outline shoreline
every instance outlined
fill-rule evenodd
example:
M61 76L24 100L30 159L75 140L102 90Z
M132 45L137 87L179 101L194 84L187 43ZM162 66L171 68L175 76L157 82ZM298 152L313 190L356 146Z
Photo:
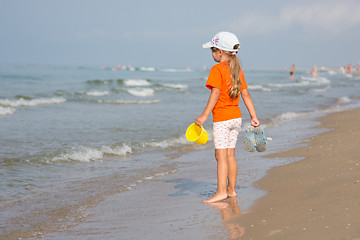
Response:
M318 119L321 123L317 128L330 130L310 138L307 145L285 152L268 155L264 158L279 158L304 157L304 159L285 165L272 168L268 171L265 177L255 183L256 187L267 191L266 195L256 201L247 214L243 214L228 221L244 227L244 235L240 239L315 239L360 239L360 206L358 202L360 198L360 160L358 146L360 134L360 123L355 120L360 118L360 108L340 112L332 113Z

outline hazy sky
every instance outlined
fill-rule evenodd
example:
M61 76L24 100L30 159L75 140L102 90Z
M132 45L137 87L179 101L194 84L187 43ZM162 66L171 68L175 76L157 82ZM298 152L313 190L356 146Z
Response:
M134 66L161 67L197 67L214 64L208 49L202 49L202 44L210 40L218 31L232 31L238 36L240 43L240 58L246 67L289 67L294 63L300 66L310 66L314 64L330 66L344 65L350 63L355 64L360 62L360 0L296 0L292 1L272 0L259 0L255 1L243 0L224 1L204 0L146 0L142 1L134 0L58 0L0 0L0 63L44 63L94 65L94 64L117 65L130 64Z

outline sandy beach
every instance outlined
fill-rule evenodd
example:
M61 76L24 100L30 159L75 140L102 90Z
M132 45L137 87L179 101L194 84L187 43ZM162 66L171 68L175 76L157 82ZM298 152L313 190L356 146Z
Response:
M257 201L247 214L240 215L228 222L235 223L244 228L244 235L238 239L284 239L288 240L299 239L360 239L360 159L359 155L360 123L360 108L341 112L333 113L319 119L322 123L319 127L330 130L309 139L309 145L282 153L270 155L266 157L304 157L305 159L294 163L273 168L269 170L266 177L257 182L256 186L267 191L267 195Z

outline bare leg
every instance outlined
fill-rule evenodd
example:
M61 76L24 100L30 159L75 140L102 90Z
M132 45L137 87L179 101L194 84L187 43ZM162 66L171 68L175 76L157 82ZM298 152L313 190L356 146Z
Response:
M217 181L218 179L217 191L211 198L203 202L208 203L210 203L227 199L228 195L227 194L227 188L228 170L229 172L227 154L227 149L215 149L215 155L217 162Z
M236 197L237 195L235 189L237 177L237 173L238 169L237 162L235 156L235 149L233 148L229 148L227 152L228 168L228 186L227 191L228 197Z

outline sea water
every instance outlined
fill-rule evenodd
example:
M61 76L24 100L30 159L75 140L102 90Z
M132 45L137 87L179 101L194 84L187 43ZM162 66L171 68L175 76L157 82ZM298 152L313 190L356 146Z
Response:
M6 232L24 231L31 226L30 219L37 225L48 223L56 230L61 225L69 226L87 216L86 208L97 204L112 194L130 191L143 182L176 172L181 156L204 149L212 149L211 133L212 121L211 116L204 125L210 136L210 142L202 146L190 143L185 138L186 129L204 109L210 92L205 85L209 71L201 69L160 69L151 67L118 69L94 66L34 65L0 65L0 209L1 227L0 236ZM285 146L286 139L293 139L292 126L296 126L297 130L311 128L301 118L318 114L359 107L359 97L360 75L343 75L320 70L318 78L314 78L302 70L297 71L294 79L289 79L288 74L276 69L245 69L245 76L259 118L266 130L268 136L274 138L274 144L270 145L274 153L291 147L291 141ZM249 123L249 116L245 106L240 104L243 115L243 130ZM278 131L281 126L286 130Z

